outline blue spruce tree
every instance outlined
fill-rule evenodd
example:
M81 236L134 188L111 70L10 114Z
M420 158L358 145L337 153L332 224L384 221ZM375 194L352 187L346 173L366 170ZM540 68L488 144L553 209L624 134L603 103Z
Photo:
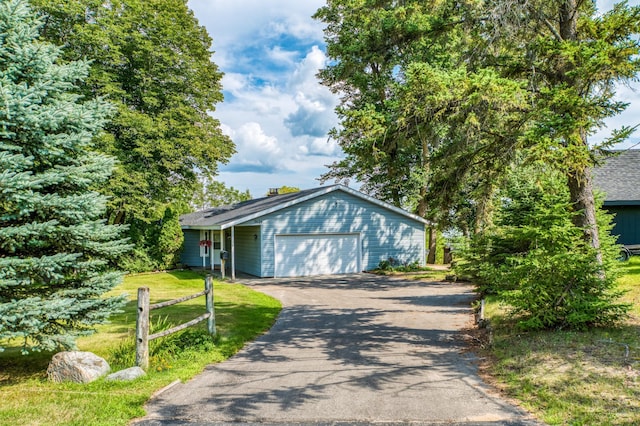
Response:
M106 297L102 296L121 281L122 274L110 269L110 260L128 251L129 245L121 237L119 227L108 225L103 219L107 199L96 191L109 177L114 166L113 159L93 151L92 141L98 136L109 114L109 105L98 99L84 100L74 92L74 85L88 76L88 63L83 61L67 63L60 61L61 48L38 40L40 25L24 0L5 0L0 2L0 348L20 342L24 352L75 347L75 337L91 333L95 325L105 322L110 314L123 303L123 297Z

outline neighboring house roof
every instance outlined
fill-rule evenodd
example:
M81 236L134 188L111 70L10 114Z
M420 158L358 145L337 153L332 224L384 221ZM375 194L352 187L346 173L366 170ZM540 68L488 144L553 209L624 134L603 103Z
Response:
M342 185L331 185L333 186L322 187L290 193L255 199L231 205L216 207L180 216L180 223L183 229L224 229L244 223L274 212L335 191L342 191L387 209L425 224L429 223L425 219L389 204Z
M593 175L595 187L599 189L605 193L605 205L613 206L616 205L640 205L640 149L631 149L627 150L620 150L610 151L602 164L594 168Z

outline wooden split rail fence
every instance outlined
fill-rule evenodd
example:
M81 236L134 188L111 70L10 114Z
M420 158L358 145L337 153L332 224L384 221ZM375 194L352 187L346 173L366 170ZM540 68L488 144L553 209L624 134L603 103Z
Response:
M142 287L138 288L138 309L136 327L136 365L146 370L149 364L149 341L172 334L199 323L208 319L208 330L211 335L216 335L214 300L212 276L208 275L205 279L205 289L201 292L176 299L154 304L150 304L150 291L148 287ZM206 313L205 313L190 321L166 330L149 335L150 321L150 311L169 306L203 296L205 296L205 301Z

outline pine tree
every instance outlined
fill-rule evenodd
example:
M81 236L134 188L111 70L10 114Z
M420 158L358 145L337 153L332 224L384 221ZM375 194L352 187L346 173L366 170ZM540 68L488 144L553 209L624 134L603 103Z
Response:
M89 64L85 61L65 63L59 60L60 48L39 40L40 24L24 0L0 1L0 349L19 340L24 352L75 347L75 337L91 333L94 326L106 321L109 315L121 305L123 297L101 297L121 281L122 274L109 268L110 259L129 250L129 245L121 237L119 227L109 225L102 219L106 210L106 199L95 190L108 179L114 167L114 159L92 151L93 140L99 134L109 115L109 105L98 99L84 100L74 92L76 84L86 78Z

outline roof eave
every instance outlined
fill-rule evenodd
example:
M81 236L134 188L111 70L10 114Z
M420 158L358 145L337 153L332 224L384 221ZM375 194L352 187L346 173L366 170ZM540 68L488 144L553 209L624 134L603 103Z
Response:
M181 225L183 229L205 229L224 230L259 218L281 210L338 190L348 193L354 196L365 200L371 203L429 226L434 225L430 221L392 205L350 188L343 185L332 185L300 198L296 198L292 200L252 214L224 222L211 225Z
M314 192L304 197L298 198L263 211L235 220L220 225L223 230L258 218L286 208L335 191L341 190L354 196L368 201L381 207L417 221L429 226L433 225L431 222L421 217L408 212L402 209L350 188L343 185L332 185L322 190Z
M215 224L211 225L180 225L183 230L218 230L225 229L218 224Z
M261 217L292 206L331 192L337 189L337 186L332 186L325 189L314 192L304 197L297 198L288 202L276 205L268 209L257 212L244 217L229 221L221 225L220 223L221 229L226 229Z
M640 200L605 200L603 204L605 207L610 206L640 206Z

